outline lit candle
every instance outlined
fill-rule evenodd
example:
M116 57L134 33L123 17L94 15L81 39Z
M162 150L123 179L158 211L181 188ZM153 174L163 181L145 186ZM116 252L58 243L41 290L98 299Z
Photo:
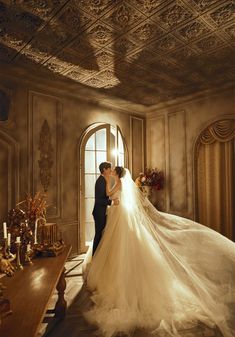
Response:
M16 243L20 243L21 241L20 242L20 237L18 237L20 236L16 237Z
M7 239L7 226L6 222L3 222L3 229L4 239Z
M11 243L11 233L8 233L7 239L8 247L10 247Z

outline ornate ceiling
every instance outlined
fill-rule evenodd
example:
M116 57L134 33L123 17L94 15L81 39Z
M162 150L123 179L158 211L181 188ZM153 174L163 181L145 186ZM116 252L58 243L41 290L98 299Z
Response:
M55 73L92 88L101 94L139 104L149 106L235 81L235 0L180 0L176 1L168 0L50 0L0 0L0 61L25 67L33 63L38 70L46 68Z

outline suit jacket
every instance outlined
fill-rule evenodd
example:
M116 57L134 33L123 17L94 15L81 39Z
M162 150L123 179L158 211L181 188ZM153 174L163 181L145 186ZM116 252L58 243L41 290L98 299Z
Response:
M96 216L96 215L101 216L105 216L107 207L109 205L111 205L111 201L107 195L106 194L106 183L105 179L101 174L96 181L95 186L95 203L93 211L93 215Z

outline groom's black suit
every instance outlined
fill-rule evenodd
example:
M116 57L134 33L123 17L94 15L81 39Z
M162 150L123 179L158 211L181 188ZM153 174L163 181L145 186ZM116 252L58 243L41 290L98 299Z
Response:
M111 201L107 195L106 194L106 181L105 179L101 174L96 181L95 188L95 203L93 211L93 215L95 223L95 235L93 245L93 255L100 241L102 236L102 232L105 226L106 222L106 215L107 205L111 205Z

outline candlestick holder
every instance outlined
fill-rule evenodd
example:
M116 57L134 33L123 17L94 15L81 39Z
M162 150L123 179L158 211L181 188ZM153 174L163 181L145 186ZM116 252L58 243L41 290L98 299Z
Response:
M16 269L18 270L22 270L23 268L23 267L20 260L20 243L16 243L17 254L16 259Z
M7 242L7 238L4 238L3 249L3 256L6 260L7 259L10 257L9 254L8 246Z
M32 250L27 248L26 252L25 253L25 264L32 264L31 256L32 254Z

